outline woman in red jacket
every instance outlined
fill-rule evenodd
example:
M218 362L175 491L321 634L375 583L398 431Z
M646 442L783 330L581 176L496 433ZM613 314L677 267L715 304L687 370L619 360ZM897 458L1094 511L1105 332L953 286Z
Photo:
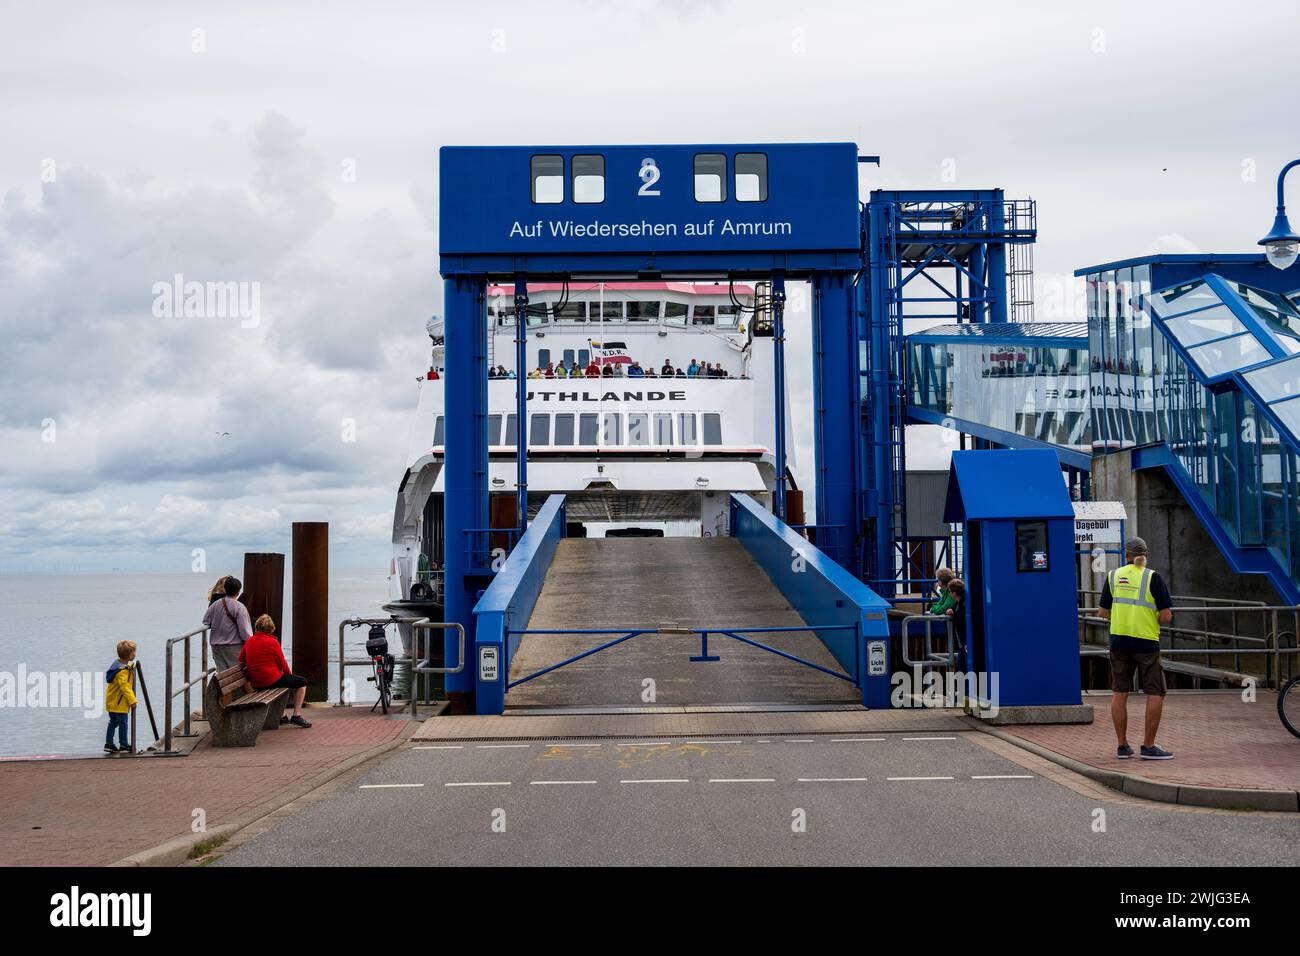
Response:
M301 711L305 696L307 680L303 677L292 674L282 652L280 642L274 636L276 626L270 615L262 614L255 623L255 632L244 644L238 660L244 665L249 680L257 691L272 688L287 688L291 691L293 716L281 720L307 729L313 725L302 717Z

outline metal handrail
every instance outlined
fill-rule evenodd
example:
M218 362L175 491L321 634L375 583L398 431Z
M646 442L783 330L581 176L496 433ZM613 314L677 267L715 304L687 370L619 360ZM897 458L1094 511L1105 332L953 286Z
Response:
M900 621L901 650L903 662L907 667L928 666L943 664L950 667L955 665L957 656L952 628L945 629L946 650L940 653L933 650L933 641L932 626L934 621L942 621L951 623L951 619L943 615L922 614L906 614ZM911 660L908 651L910 624L918 619L925 622L924 660Z
M165 659L166 663L164 716L163 755L180 755L180 751L174 750L172 744L174 736L171 718L171 707L174 696L184 695L184 730L179 736L187 738L197 736L191 727L191 708L190 688L197 684L205 682L209 673L209 644L210 628L205 625L187 633L169 639L166 643ZM179 690L173 690L173 646L181 641L185 641L184 684ZM191 679L191 639L197 635L202 635L201 646L201 676Z
M1195 606L1170 608L1175 612L1198 614L1231 613L1235 624L1239 615L1267 614L1265 637L1215 631L1209 629L1174 625L1161 627L1161 633L1169 635L1171 647L1161 649L1161 654L1169 656L1205 656L1205 667L1227 672L1226 668L1216 668L1209 660L1214 655L1233 655L1234 671L1241 672L1241 655L1266 655L1263 675L1265 683L1280 687L1283 655L1295 656L1300 653L1300 646L1282 647L1282 637L1287 633L1294 639L1300 632L1300 606L1235 604L1230 606ZM1109 625L1109 621L1099 616L1100 608L1083 606L1078 609L1079 621L1086 626L1100 627ZM1179 648L1175 646L1178 638L1198 640L1205 646ZM1282 632L1280 622L1282 614L1290 615L1293 622L1291 631ZM1232 642L1230 647L1216 649L1209 645L1215 641ZM1260 646L1242 647L1242 642ZM1215 600L1194 596L1193 600Z
M394 616L386 618L347 618L339 623L339 670L338 701L335 706L349 706L344 699L345 668L349 666L373 666L370 657L349 659L345 655L344 635L346 626L405 624L411 625L413 632L410 653L410 662L412 674L410 697L410 711L412 718L418 715L418 683L414 674L457 674L463 670L465 658L465 631L463 626L456 622L435 622L426 617L415 620L404 620ZM442 630L455 629L458 634L457 666L453 667L439 667L425 666L419 662L418 649L419 645L418 632L422 628L429 630Z

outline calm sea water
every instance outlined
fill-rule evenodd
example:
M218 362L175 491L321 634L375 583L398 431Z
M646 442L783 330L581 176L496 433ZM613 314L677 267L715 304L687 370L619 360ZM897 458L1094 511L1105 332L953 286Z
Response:
M0 574L0 755L69 754L99 752L108 720L102 710L104 672L115 657L115 644L122 639L135 640L161 733L166 640L199 626L206 607L206 590L218 575L113 573L109 574ZM386 571L342 570L331 573L329 595L330 696L337 686L337 631L340 621L350 616L384 616L379 606L388 598ZM39 675L91 673L90 687L99 708L89 717L81 697L54 701L49 693L43 706L28 706ZM365 628L347 632L348 656L364 656ZM290 574L286 568L285 621L279 622L281 634L291 635ZM138 710L141 746L153 741L143 705ZM360 700L375 697L359 668L354 671ZM202 706L198 686L191 697L194 708ZM179 685L182 647L175 649ZM173 707L174 720L181 719L181 698ZM194 644L194 674L198 671L197 640ZM292 667L290 640L284 649ZM77 681L84 691L86 679Z

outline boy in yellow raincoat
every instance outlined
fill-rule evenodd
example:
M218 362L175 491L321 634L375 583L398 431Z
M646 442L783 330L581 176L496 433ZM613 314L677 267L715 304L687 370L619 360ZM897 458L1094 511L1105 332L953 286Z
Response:
M116 650L118 657L107 670L106 708L108 712L109 721L104 751L111 754L131 751L128 739L128 714L136 704L136 697L133 691L133 675L137 646L136 642L125 640L118 643ZM119 745L114 747L113 738L115 727L118 733Z

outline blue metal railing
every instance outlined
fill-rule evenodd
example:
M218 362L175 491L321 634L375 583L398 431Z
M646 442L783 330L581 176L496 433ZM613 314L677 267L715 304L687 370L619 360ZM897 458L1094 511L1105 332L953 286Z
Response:
M742 634L841 631L858 631L855 624L804 626L679 628L675 627L612 628L586 629L507 630L507 637L552 635L602 635L617 634L621 636L507 683L507 690L555 671L642 635L653 634L677 636L695 634L701 637L701 654L689 658L693 662L715 662L720 660L719 656L709 654L708 639L711 634L721 635L848 682L860 687L861 661L861 639L854 639L853 644L859 649L852 672L847 675L785 651L742 636Z

